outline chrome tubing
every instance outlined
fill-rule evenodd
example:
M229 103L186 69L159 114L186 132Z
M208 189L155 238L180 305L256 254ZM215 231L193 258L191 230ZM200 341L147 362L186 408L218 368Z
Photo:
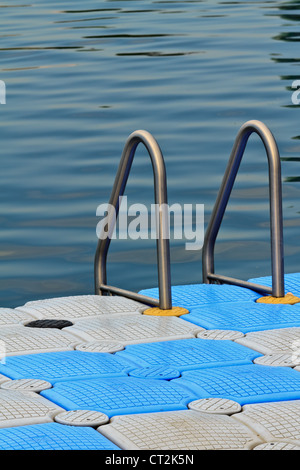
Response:
M138 130L130 134L125 144L110 198L109 204L114 207L115 211L113 215L108 214L107 237L100 237L95 254L94 267L95 295L100 295L104 292L113 293L144 302L157 306L164 310L172 308L171 292L171 281L169 235L169 220L166 216L167 196L167 188L166 171L163 157L159 145L151 134L143 130ZM136 293L107 285L107 256L112 234L115 226L119 211L119 198L123 196L137 146L141 143L146 147L152 163L154 179L154 193L156 206L159 210L157 215L158 225L157 248L158 281L159 291L159 301Z
M283 236L282 199L281 170L279 151L273 135L266 125L259 121L253 120L245 123L240 129L235 141L232 151L209 223L205 236L203 248L202 264L203 274L203 282L208 284L214 282L233 284L252 289L259 292L271 293L275 297L284 297L284 269ZM249 138L252 133L257 133L264 145L268 157L269 180L270 218L271 251L272 273L272 288L267 287L236 279L214 274L214 251L215 243L227 205L242 158Z

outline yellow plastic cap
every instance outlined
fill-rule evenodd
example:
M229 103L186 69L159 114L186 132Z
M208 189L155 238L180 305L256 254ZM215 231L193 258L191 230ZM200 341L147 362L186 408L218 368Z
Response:
M155 308L150 308L145 310L143 313L144 315L163 316L180 316L188 313L190 312L186 309L181 307L172 307L172 309L168 309L164 310L157 307L153 307Z
M293 305L300 302L300 298L295 296L291 293L287 293L284 297L278 297L268 296L262 297L256 300L257 303L276 304L286 304Z

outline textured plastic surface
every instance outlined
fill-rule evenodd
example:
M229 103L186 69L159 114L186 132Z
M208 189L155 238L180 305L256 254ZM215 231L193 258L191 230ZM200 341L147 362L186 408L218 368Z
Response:
M299 358L300 344L300 330L299 326L294 328L286 328L249 333L242 338L236 340L237 342L262 353L266 355L275 354L290 353Z
M261 444L255 447L253 450L261 450L265 451L272 450L290 450L288 451L296 450L300 450L300 446L298 446L284 442L270 442L262 444Z
M52 387L52 386L49 382L38 379L21 379L17 380L10 380L5 382L1 384L0 388L8 390L15 390L28 391L37 392L37 393Z
M102 340L114 340L124 344L130 344L155 341L170 340L194 337L202 329L198 327L175 317L157 317L132 314L134 315L115 315L99 317L79 321L73 326L63 330L77 336L88 342Z
M257 364L266 365L276 367L295 367L297 364L300 365L300 357L294 359L293 355L289 353L287 354L281 354L267 355L259 357L254 360L254 363Z
M74 345L78 343L78 338L72 336L59 330L37 329L26 328L25 326L13 326L0 329L0 344L1 340L5 344L6 354L7 356L23 354L30 354L51 351L69 350L74 349Z
M0 385L4 383L5 382L11 381L9 378L1 374L0 375Z
M33 317L27 313L26 312L22 312L14 309L4 308L0 308L0 326L1 328L18 324L23 324L23 323L28 321L33 320Z
M255 301L262 295L246 289L224 285L174 286L173 304L189 308L191 313L177 317L159 317L142 315L147 306L119 297L81 296L67 297L30 302L18 309L0 309L0 449L55 449L212 449L296 449L300 447L300 365L300 331L299 320L300 304L290 305L259 304ZM296 295L300 294L300 275L286 275L285 281L289 291ZM29 328L24 324L40 319L46 328ZM114 443L103 438L102 432L111 438ZM262 277L261 284L268 284L268 279Z
M132 370L129 372L129 376L132 377L148 379L169 380L176 378L180 376L180 372L179 371L175 369L170 367L168 368L164 366L149 366L151 367L146 367L144 368L140 367Z
M118 351L120 351L124 349L124 345L115 341L108 341L102 340L104 341L98 341L82 343L76 345L75 349L80 351L89 352L99 352L114 353Z
M114 417L108 425L101 426L98 431L113 441L124 450L152 450L156 449L165 450L224 450L222 449L238 450L249 449L262 442L246 426L242 425L237 426L238 422L227 416L211 415L190 410L186 411L179 411L164 413L156 413Z
M237 330L244 333L263 330L300 326L300 306L296 305L279 305L261 304L253 302L230 302L222 304L217 304L202 308L193 308L190 313L180 318L207 329Z
M127 346L123 351L116 353L117 357L131 360L141 367L162 365L175 367L180 371L226 365L241 364L249 364L260 354L247 348L230 341L225 341L205 340L198 338L181 340L162 342L132 345Z
M238 286L226 285L204 284L192 284L190 285L185 285L173 286L171 290L172 292L172 301L173 305L186 308L190 310L194 307L230 302L254 301L261 296L253 291ZM140 291L141 294L157 299L159 298L157 288L147 289Z
M64 297L60 298L48 299L41 301L35 301L27 303L23 306L16 309L28 313L37 318L57 319L61 320L62 319L74 320L82 318L97 316L106 314L110 315L115 314L140 313L149 307L133 300L121 297L99 296L87 295L85 296Z
M200 399L192 402L188 404L188 408L197 411L204 413L216 414L229 415L240 412L242 408L240 404L231 400L218 398L209 398L205 399Z
M59 414L55 416L55 421L63 424L75 426L86 426L97 427L107 423L109 419L105 414L98 412L86 410L70 410L72 411L67 411Z
M266 441L283 441L300 446L300 400L297 401L290 401L274 403L266 403L244 406L242 413L233 415L233 419L237 420L251 427L254 431L258 432Z
M300 375L298 371L285 367L271 367L253 364L249 365L223 367L190 371L182 373L182 377L171 382L187 387L196 394L198 398L226 398L237 402L242 405L252 403L300 399Z
M196 337L203 339L224 340L229 340L234 341L239 338L243 337L244 335L242 332L230 330L221 330L215 329L217 330L204 330L196 335L198 336Z
M119 450L119 448L95 430L88 427L79 427L67 426L56 423L49 423L32 426L13 427L9 429L0 429L0 450Z
M34 424L52 421L52 419L55 415L64 410L34 392L13 390L7 390L0 388L0 428L7 427L21 426L25 425Z
M285 292L286 293L290 292L294 295L296 296L300 296L300 273L294 273L290 274L285 274L284 278ZM272 277L270 276L264 276L266 277L261 277L249 279L249 282L252 282L260 284L268 287L272 287Z
M8 357L5 364L0 365L0 372L8 377L12 379L20 379L30 377L36 379L41 379L49 382L52 384L59 381L105 377L126 376L128 371L135 366L127 360L107 353L95 353L75 351L58 352L18 356L12 357Z
M147 379L142 379L131 377L125 378L112 378L108 380L101 379L85 381L64 382L56 383L52 389L40 393L50 400L58 404L67 410L78 409L85 409L99 411L110 417L115 415L184 409L188 403L196 398L192 392L171 381Z

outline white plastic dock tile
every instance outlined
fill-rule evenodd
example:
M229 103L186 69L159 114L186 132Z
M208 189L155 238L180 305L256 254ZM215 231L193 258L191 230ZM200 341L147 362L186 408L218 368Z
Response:
M242 408L240 404L231 400L218 398L209 398L205 399L200 399L192 402L188 404L188 408L195 411L199 411L203 413L230 415L240 412Z
M260 450L264 451L273 450L286 450L290 451L295 450L300 450L300 446L295 446L295 445L284 442L269 442L267 443L261 444L255 447L253 450Z
M88 342L102 340L109 340L116 341L124 345L137 343L188 338L194 337L202 329L178 318L172 317L150 316L137 314L117 315L107 315L100 317L89 318L85 320L80 320L70 327L64 329L65 332L69 332L74 336Z
M119 450L119 448L91 427L78 427L62 425L58 423L47 423L41 424L0 429L0 450L107 450Z
M300 349L300 328L297 327L293 328L285 328L255 332L249 332L242 338L236 340L237 343L242 344L263 354L267 355L289 353L299 357Z
M25 312L20 311L16 309L2 308L0 308L0 328L14 325L19 324L23 324L34 319L34 317Z
M295 359L293 362L293 356L290 352L286 354L277 354L261 356L257 358L252 361L256 364L266 365L276 367L295 367L297 371L298 370L295 366L300 363L300 356L297 361Z
M107 314L114 314L141 313L148 307L140 303L130 299L114 296L97 296L88 295L86 296L79 296L50 299L42 301L30 302L16 309L21 312L25 312L39 319L47 318L48 319L59 319L74 320L88 317L92 317Z
M71 334L65 333L59 330L30 328L23 326L13 326L11 327L7 327L0 329L0 343L5 344L5 352L6 356L54 351L67 350L74 349L74 346L79 342L77 337L73 338Z
M51 388L52 386L49 382L38 379L20 379L18 380L10 380L5 382L0 385L0 388L8 390L14 390L27 391L36 392L38 393L44 390Z
M140 366L139 367L164 365L168 367L175 367L180 371L212 367L216 367L224 365L251 364L254 359L261 354L230 341L226 340L219 341L215 340L206 340L197 338L141 344L126 346L125 350L115 353L116 357L127 359Z
M20 426L41 423L51 422L56 414L64 410L34 392L13 390L7 390L0 388L0 428Z
M204 330L197 334L197 337L202 339L219 340L229 340L233 341L244 336L244 334L238 331L230 330L221 330L215 329L217 330Z
M169 411L182 409L186 409L189 402L193 401L197 398L195 394L187 389L172 381L130 377L117 377L106 379L76 380L77 381L57 382L52 389L46 390L40 393L45 397L67 410L90 410L99 411L110 417L117 415L162 411Z
M105 424L109 422L108 416L103 413L93 411L85 410L72 410L70 411L66 411L59 414L55 416L55 421L62 424L76 426L84 426L97 427Z
M179 411L132 415L120 416L113 417L109 424L99 427L98 431L124 450L153 450L157 449L164 450L236 450L251 449L262 442L250 429L243 425L237 426L237 421L233 421L231 417L218 415L211 415L198 412L191 410L186 411Z
M120 351L124 349L124 345L120 343L112 341L111 341L99 340L101 341L97 341L82 343L80 343L74 348L79 351L90 352L114 353Z
M136 365L125 358L106 353L96 353L76 351L72 351L64 351L8 357L5 364L0 365L0 372L12 379L23 379L28 378L44 380L52 384L61 381L82 379L127 376L127 372Z
M4 375L0 374L0 384L1 386L4 382L11 381L11 379L10 379Z
M300 446L300 400L290 401L286 401L248 405L244 406L242 411L243 412L232 416L232 418L241 422L250 427L262 437L266 441L283 441L290 444Z

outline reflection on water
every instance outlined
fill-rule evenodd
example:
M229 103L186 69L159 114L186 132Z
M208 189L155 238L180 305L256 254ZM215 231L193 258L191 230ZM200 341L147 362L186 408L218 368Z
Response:
M136 129L145 128L154 135L162 148L167 168L170 203L204 204L207 224L234 140L240 126L249 119L260 119L268 125L276 137L282 158L285 231L286 272L299 271L300 259L299 225L300 197L299 106L292 103L292 83L300 78L299 31L300 1L257 1L223 2L215 0L183 1L145 1L139 3L127 0L86 1L83 8L70 0L37 0L33 5L12 0L1 3L0 80L5 81L7 90L6 105L0 105L1 167L0 186L0 297L2 306L15 306L35 298L93 292L93 260L96 243L96 206L108 200L120 156L127 136ZM266 158L261 144L254 136L249 143L217 243L216 269L221 273L245 279L270 273L269 248L269 219ZM156 285L155 246L151 240L126 241L115 240L110 247L109 282L135 290ZM153 201L151 164L144 150L138 149L126 192L131 202L141 202L149 206ZM201 251L195 253L184 251L184 241L172 241L172 275L174 284L201 282Z

